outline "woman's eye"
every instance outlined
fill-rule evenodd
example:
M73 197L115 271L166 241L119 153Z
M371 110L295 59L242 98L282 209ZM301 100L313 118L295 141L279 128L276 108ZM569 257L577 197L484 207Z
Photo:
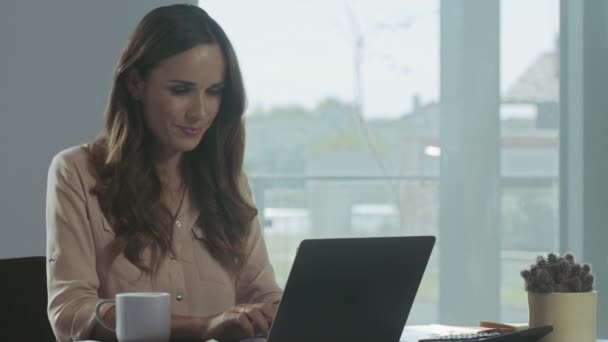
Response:
M221 88L214 88L216 89L212 89L208 90L208 93L211 95L221 95L223 91L223 89Z
M189 88L181 87L175 87L177 88L172 88L171 91L174 95L182 95L187 94L190 90Z

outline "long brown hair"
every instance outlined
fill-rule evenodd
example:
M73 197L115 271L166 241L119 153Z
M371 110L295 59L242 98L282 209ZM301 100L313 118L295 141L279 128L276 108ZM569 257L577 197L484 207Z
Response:
M143 18L131 36L115 68L112 87L105 113L105 127L91 147L91 158L99 180L91 191L98 196L102 211L111 224L116 236L111 248L115 256L123 252L127 259L146 272L153 272L160 263L160 259L172 251L172 220L170 212L161 202L161 183L152 162L152 135L146 127L141 114L141 106L128 90L129 73L136 71L144 80L162 60L201 44L218 43L226 65L223 95L217 116L195 149L184 154L182 168L184 179L192 196L191 200L201 212L197 222L205 231L207 248L215 259L234 272L244 259L244 241L250 223L258 212L247 201L240 190L244 149L244 129L242 119L245 108L245 94L241 74L233 47L221 27L202 9L193 5L172 5L154 9ZM142 258L142 251L151 247L152 263L146 264Z

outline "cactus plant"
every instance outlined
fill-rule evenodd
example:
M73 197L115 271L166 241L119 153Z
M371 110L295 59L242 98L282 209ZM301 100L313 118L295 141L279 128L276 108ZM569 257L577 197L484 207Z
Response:
M527 269L521 270L521 275L525 281L525 285L526 291L534 293L571 292L589 292L593 291L594 276L591 272L591 267L587 264L579 264L575 262L575 258L571 253L567 253L561 256L555 253L549 253L546 258L543 256L538 256L535 264L533 264Z

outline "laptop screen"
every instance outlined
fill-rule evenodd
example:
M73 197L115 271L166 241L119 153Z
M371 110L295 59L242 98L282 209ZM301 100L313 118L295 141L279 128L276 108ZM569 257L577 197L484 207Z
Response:
M298 249L286 286L285 291L270 332L269 342L377 341L399 341L402 332L436 239L431 236L409 237L356 238L342 239L318 239L304 240Z

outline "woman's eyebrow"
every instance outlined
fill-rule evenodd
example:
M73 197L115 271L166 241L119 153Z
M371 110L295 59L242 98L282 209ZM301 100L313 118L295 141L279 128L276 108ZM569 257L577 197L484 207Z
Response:
M175 79L168 82L173 83L175 83L183 85L194 86L198 85L194 82L183 80L179 80ZM224 82L222 81L220 82L219 82L212 84L210 88L215 88L224 86Z
M171 80L168 82L181 84L183 85L196 86L196 83L194 82L182 80Z

